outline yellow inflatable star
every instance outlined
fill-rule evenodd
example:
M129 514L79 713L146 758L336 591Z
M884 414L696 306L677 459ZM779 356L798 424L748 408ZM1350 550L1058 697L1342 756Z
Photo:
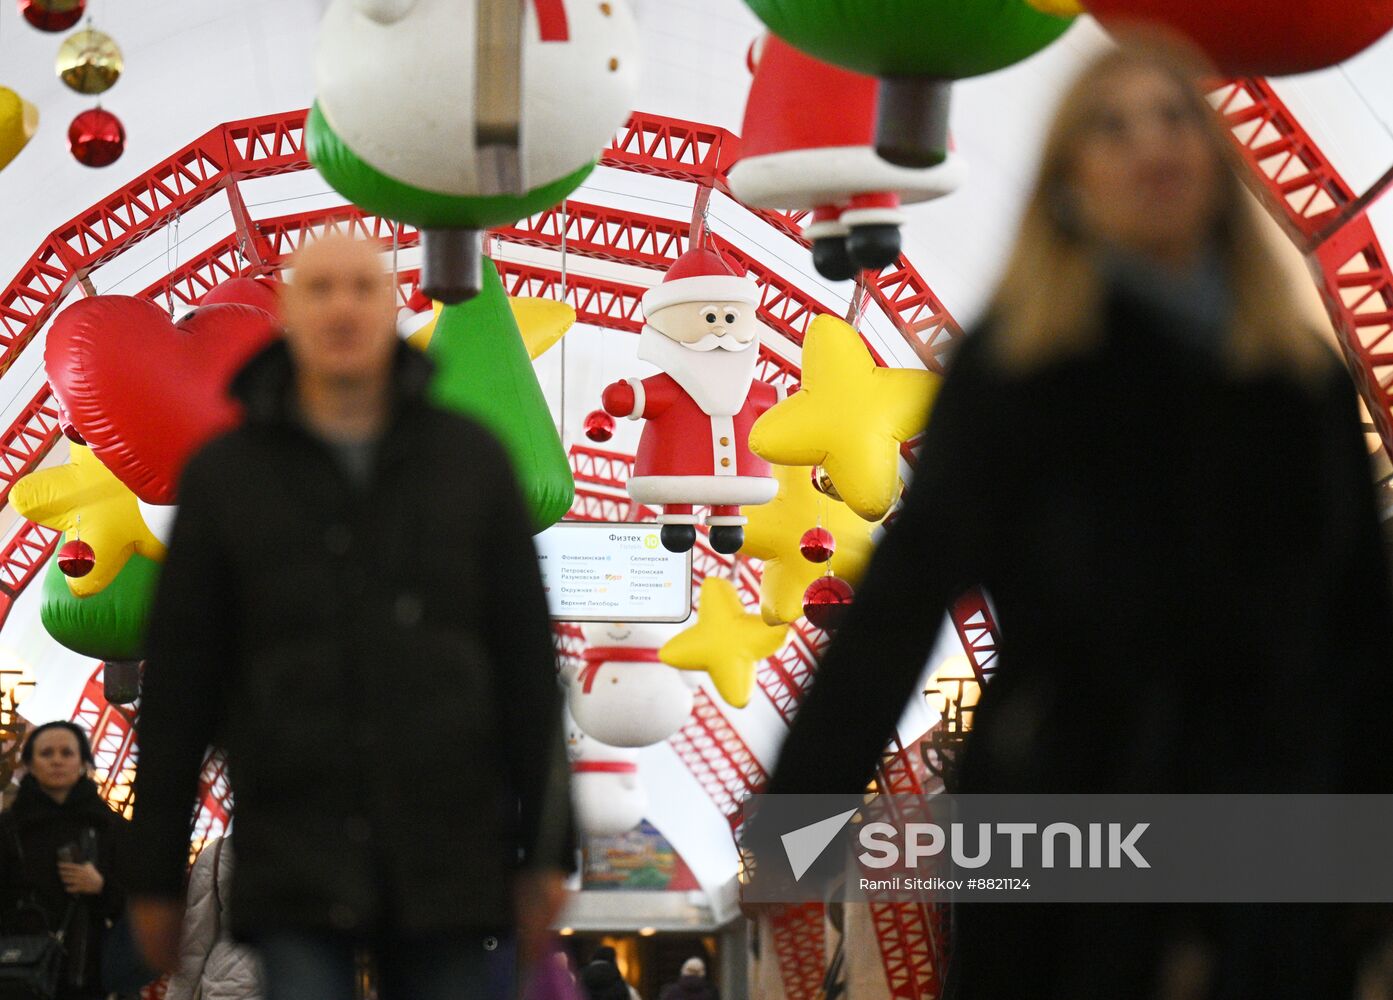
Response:
M659 660L675 669L707 671L720 697L736 709L748 705L753 690L758 662L778 652L786 638L787 626L769 626L757 615L746 613L735 586L727 579L707 576L702 585L696 623L667 641L659 650Z
M71 592L79 598L98 594L115 578L133 552L154 560L163 560L166 549L148 529L140 513L136 496L87 449L73 444L68 464L31 473L15 483L10 496L13 506L24 517L87 542L96 556L92 571L83 577L66 579Z
M37 130L39 122L38 108L23 99L14 91L6 87L0 87L0 170L8 165L28 143Z
M927 371L880 368L853 327L837 317L823 314L811 323L803 347L803 382L800 390L765 413L752 427L748 441L753 451L774 464L789 466L822 466L848 507L869 521L882 519L898 497L900 445L921 431L940 379Z
M552 300L538 298L510 297L509 302L531 360L535 360L553 346L566 334L576 321L576 312L570 305ZM423 351L427 348L433 335L443 305L437 301L433 306L433 318L408 338L406 342Z
M829 564L814 564L803 557L799 547L803 533L819 524L831 532L836 544L830 566L832 573L855 585L861 577L873 551L873 523L860 518L845 505L823 495L813 487L808 467L774 466L774 474L779 483L778 495L769 504L744 508L748 519L741 554L764 560L761 588L761 609L764 621L772 625L792 622L803 615L803 595L810 583L827 572Z

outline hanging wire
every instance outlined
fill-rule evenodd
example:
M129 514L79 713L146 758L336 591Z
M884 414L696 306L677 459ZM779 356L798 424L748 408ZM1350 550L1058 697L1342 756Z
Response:
M173 235L173 266L171 270L171 275L179 268L181 243L180 238L181 214L176 210L172 221ZM173 313L172 298L170 305L172 319ZM169 287L172 293L173 284L171 280Z
M398 258L399 248L400 222L393 221L391 224L392 230L392 268L394 299L400 292Z
M1364 92L1355 82L1344 65L1339 65L1336 69L1355 94L1365 108L1388 136L1393 139L1393 125L1380 114Z
M165 229L166 237L165 263L166 277L166 304L169 317L173 319L175 312L173 304L173 288L174 272L177 267L179 216L177 210L171 222Z
M568 215L567 200L563 199L559 207L561 228L560 237L560 298L563 305L567 300L568 273L567 269L568 257ZM564 335L561 339L561 366L559 399L560 417L560 435L564 448L566 445L566 427L567 421L566 398L567 350L567 339Z

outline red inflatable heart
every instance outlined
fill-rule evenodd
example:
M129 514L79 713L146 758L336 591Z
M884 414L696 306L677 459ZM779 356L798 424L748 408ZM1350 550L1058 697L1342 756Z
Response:
M241 410L225 391L232 377L250 358L277 336L278 322L269 312L243 304L218 304L197 308L175 325L161 308L143 299L123 296L99 296L81 300L62 311L54 321L45 345L45 366L52 388L80 434L106 466L145 502L165 505L176 501L176 486L186 460L204 443L237 423Z
M267 278L236 277L224 281L207 292L201 301L201 306L230 303L239 303L260 308L278 317L280 313L279 306L279 295L280 283Z

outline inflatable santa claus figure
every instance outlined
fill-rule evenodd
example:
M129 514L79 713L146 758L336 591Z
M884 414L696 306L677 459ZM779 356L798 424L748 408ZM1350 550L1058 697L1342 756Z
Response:
M755 70L741 133L741 158L728 173L732 192L747 205L768 209L813 212L803 234L812 243L814 267L829 280L851 280L863 269L878 271L896 261L901 251L900 225L906 220L901 204L927 201L953 192L965 174L958 156L946 153L946 162L928 169L895 166L880 158L874 149L879 87L877 79L824 63L769 35L752 45L750 60Z
M610 385L603 393L603 408L613 416L646 420L627 490L636 502L662 506L660 537L668 551L686 552L696 543L697 506L709 506L710 543L718 553L735 553L744 542L742 505L768 503L778 491L768 463L749 451L748 432L756 419L782 399L783 390L754 378L759 355L758 287L754 281L736 273L720 254L708 248L692 248L673 264L662 283L646 292L642 301L646 321L640 336L638 357L659 367L663 373L644 379L627 379Z

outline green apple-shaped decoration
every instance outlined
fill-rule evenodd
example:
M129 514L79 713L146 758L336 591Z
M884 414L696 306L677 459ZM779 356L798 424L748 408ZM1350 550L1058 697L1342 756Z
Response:
M438 366L430 394L437 405L466 414L488 427L504 444L539 532L557 522L568 512L574 499L574 485L569 462L501 281L491 260L482 264L482 290L474 299L442 309L427 351Z
M376 169L355 154L334 131L318 103L311 110L306 123L306 147L312 164L336 191L370 213L400 220L426 231L456 229L479 230L516 221L555 205L582 184L597 164L593 159L573 172L523 194L461 197L413 186Z
M1072 18L1045 13L1024 0L746 0L747 5L774 33L796 47L821 60L882 79L876 150L891 163L911 167L934 166L946 159L949 82L991 72L1023 60L1057 39L1072 24Z

